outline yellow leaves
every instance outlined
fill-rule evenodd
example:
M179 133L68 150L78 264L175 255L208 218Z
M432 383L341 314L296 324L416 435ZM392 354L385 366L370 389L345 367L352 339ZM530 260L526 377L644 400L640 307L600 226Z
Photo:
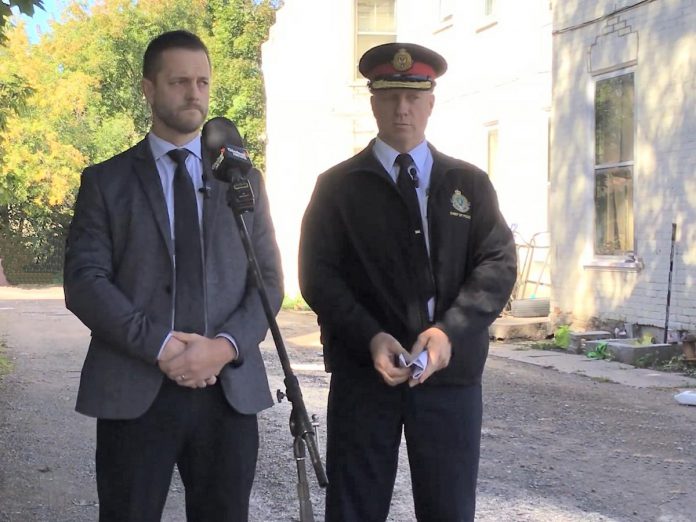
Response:
M60 142L54 135L47 140L47 147L48 151L43 157L44 172L42 178L45 188L45 201L50 205L57 205L64 202L72 191L79 184L80 172L85 165L86 160L82 154L71 145Z
M0 202L9 203L27 202L39 207L61 205L70 199L79 182L79 173L88 161L75 145L81 136L66 135L66 129L77 126L86 119L89 104L93 101L97 80L85 73L76 71L59 74L51 63L42 61L40 46L33 46L34 53L17 61L17 54L22 54L20 49L10 50L15 53L14 69L33 89L18 114L9 113L4 130L0 130ZM0 67L0 79L8 73L7 69Z
M66 118L80 118L84 117L87 106L94 98L94 92L98 86L97 79L79 71L74 71L62 75L52 84L44 84L37 88L35 95L32 100L39 109L50 111L53 117L59 119Z
M52 129L35 120L21 120L13 118L8 121L7 129L0 135L1 144L4 150L3 163L0 169L0 187L8 192L7 196L16 203L23 201L29 201L39 206L49 205L53 206L65 203L79 183L80 173L87 161L83 154L70 144L64 143Z

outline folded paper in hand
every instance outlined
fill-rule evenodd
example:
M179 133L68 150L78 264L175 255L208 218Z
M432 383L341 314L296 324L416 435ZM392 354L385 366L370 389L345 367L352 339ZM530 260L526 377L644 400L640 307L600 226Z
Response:
M414 359L408 364L403 354L399 354L399 367L411 367L412 378L417 379L421 376L423 372L426 368L428 363L428 355L425 350L420 353L418 357Z

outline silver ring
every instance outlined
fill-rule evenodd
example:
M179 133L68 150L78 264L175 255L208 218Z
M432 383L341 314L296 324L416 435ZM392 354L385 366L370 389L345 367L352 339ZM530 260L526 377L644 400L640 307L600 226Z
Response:
M186 377L183 373L182 375L180 375L178 379L181 381L183 381L187 378Z

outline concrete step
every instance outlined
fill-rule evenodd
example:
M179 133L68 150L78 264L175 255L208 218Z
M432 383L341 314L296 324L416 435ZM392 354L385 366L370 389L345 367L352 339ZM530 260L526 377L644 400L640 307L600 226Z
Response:
M606 339L587 341L584 344L584 349L586 353L597 348L600 343L605 342L607 346L607 351L613 360L632 365L636 365L642 362L658 362L667 361L681 354L682 350L681 345L676 344L664 344L660 343L652 344L641 344L639 339Z
M550 325L548 317L540 317L522 318L505 315L496 319L493 324L489 327L489 338L497 340L524 339L533 340L541 340L546 338L550 333Z

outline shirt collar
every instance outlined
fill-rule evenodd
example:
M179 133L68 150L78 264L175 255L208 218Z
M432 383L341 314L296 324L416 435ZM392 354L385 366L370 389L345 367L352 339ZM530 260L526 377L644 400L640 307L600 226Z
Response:
M400 153L392 147L377 137L373 147L373 152L378 160L387 172L392 173L394 168L394 163L396 158ZM411 156L418 172L421 173L425 171L426 161L428 156L429 150L426 139L408 152Z
M150 131L147 136L149 144L153 154L155 161L157 161L165 155L171 150L176 149L186 149L198 159L202 160L201 151L201 142L200 135L198 135L189 142L179 147L157 136L154 132Z

